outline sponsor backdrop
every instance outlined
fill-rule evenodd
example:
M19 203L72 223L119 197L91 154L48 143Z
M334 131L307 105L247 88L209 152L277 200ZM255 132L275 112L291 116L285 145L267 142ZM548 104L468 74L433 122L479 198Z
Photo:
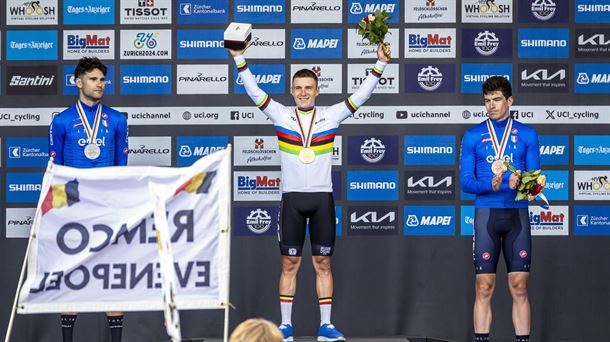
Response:
M186 166L233 143L233 209L232 302L231 325L256 315L279 321L277 300L278 250L276 239L281 181L275 129L247 96L234 64L223 46L223 32L229 21L253 22L253 46L245 53L259 85L279 102L291 105L290 76L304 67L318 74L321 91L319 106L341 102L362 83L375 61L375 48L358 37L353 29L363 16L378 9L392 13L389 41L394 55L371 99L340 127L333 151L333 192L337 208L337 247L334 262L336 288L333 320L348 336L429 335L459 341L472 340L470 312L473 293L472 241L475 197L461 191L458 166L462 133L469 127L486 119L480 85L491 75L504 75L512 80L515 102L510 115L539 130L542 165L548 176L546 192L551 206L530 205L533 244L533 275L531 282L534 341L600 341L609 339L610 278L598 271L610 269L610 63L610 8L606 0L457 0L39 0L6 0L0 6L0 210L3 287L0 297L0 321L7 321L48 154L47 129L52 117L76 101L77 90L73 75L75 62L83 55L99 56L108 66L105 102L126 114L130 128L129 165ZM300 276L293 320L297 335L314 335L318 316L312 270L306 260ZM53 316L17 316L14 338L17 342L59 340L58 318ZM166 339L160 313L127 313L125 328L125 341L158 341ZM501 261L492 333L499 341L510 341L513 334L503 265ZM183 336L220 336L223 314L215 312L183 312ZM81 315L75 338L94 342L108 340L103 315ZM582 292L582 281L596 285Z

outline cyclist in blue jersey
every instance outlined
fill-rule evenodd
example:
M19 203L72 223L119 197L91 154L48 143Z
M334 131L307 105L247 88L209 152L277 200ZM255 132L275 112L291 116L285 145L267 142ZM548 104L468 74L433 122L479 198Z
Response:
M516 189L520 181L520 171L516 174L506 172L503 161L508 161L518 170L528 171L540 169L539 143L535 129L512 119L509 114L509 109L513 102L511 86L506 78L498 76L489 78L483 85L484 100L489 119L467 130L462 140L460 167L460 182L464 192L476 194L475 204L474 241L473 253L476 276L476 295L473 313L475 341L488 341L492 317L491 301L496 281L496 269L501 249L507 266L509 288L513 299L512 316L517 342L529 342L531 318L528 296L528 285L531 256L531 239L527 200L515 201Z
M77 168L89 168L109 166L122 166L127 165L128 146L128 131L126 118L123 114L105 105L100 102L104 94L105 84L106 66L102 64L98 58L81 58L75 70L74 77L76 85L79 89L79 101L53 118L49 131L49 155L54 158L54 163ZM113 342L121 342L123 319L123 312L107 312L108 322ZM76 318L76 313L62 313L61 319L63 342L73 342L73 329Z

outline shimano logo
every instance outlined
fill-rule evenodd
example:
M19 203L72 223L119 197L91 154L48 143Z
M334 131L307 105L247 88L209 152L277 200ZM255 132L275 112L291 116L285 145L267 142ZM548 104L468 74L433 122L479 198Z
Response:
M283 6L281 5L237 5L237 12L240 13L282 13L283 11Z
M530 73L527 69L524 69L521 74L522 80L526 81L530 80L543 81L550 81L555 79L562 80L566 79L566 70L564 69L559 70L550 75L548 69L541 69L535 70Z
M34 77L29 77L17 75L13 75L9 83L9 86L51 86L54 82L55 76L50 76L50 77L43 75L38 75Z
M567 47L567 40L563 39L558 40L548 39L521 39L520 43L522 47Z
M580 12L610 12L610 4L579 4L577 7L577 11Z
M9 191L12 192L22 192L26 191L30 192L33 191L40 191L41 189L41 184L9 184Z
M169 77L167 76L123 76L122 79L124 84L165 84L169 83Z
M386 190L390 189L392 190L397 188L396 183L394 182L350 182L350 189L353 190Z
M468 74L464 75L464 81L467 82L479 82L483 83L484 82L489 78L493 76L502 76L510 80L510 75L499 75L479 74Z
M180 41L179 44L180 48L224 48L224 41L220 40L197 40L195 41Z
M407 153L410 154L453 154L454 150L452 146L408 146L407 149Z

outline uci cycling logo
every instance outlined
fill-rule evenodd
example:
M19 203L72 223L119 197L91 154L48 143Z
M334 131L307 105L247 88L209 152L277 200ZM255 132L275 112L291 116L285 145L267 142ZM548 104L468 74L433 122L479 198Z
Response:
M160 32L150 32L148 33L144 32L141 32L137 33L136 38L133 43L134 47L138 49L140 49L144 47L145 46L150 49L154 49L157 45L158 43L156 38L158 37L159 33Z

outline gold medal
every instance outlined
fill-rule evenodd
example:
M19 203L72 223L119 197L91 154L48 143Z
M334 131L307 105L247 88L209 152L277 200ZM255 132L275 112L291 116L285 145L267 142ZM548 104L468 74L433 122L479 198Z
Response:
M299 155L299 159L302 163L307 164L309 164L313 162L315 158L315 153L312 149L308 148L304 148L300 151Z
M491 168L492 171L494 175L500 174L506 172L507 168L502 160L496 160L492 163Z
M90 143L91 144L86 145L84 152L85 155L88 159L93 160L97 159L100 156L101 152L100 148L98 145Z

